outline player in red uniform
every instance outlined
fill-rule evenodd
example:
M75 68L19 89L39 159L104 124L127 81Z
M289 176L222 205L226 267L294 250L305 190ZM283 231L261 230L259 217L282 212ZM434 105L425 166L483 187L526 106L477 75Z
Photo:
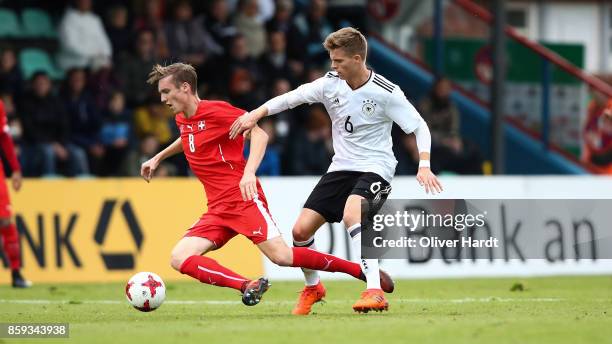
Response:
M2 245L4 249L4 253L9 262L12 273L12 286L16 288L27 288L33 284L29 281L24 279L20 272L21 266L20 244L18 232L16 227L12 220L12 214L8 189L5 180L5 172L0 164L0 233ZM4 103L0 99L0 124L1 128L0 135L0 145L12 171L11 177L13 189L17 191L21 188L22 182L22 176L20 166L16 156L12 139L10 135Z
M140 173L146 181L150 181L155 170L161 161L183 151L191 168L203 185L208 199L208 210L186 233L173 249L171 256L171 266L182 273L195 278L203 283L237 289L243 293L242 302L247 305L256 305L269 286L267 279L250 280L222 266L214 260L202 255L212 250L218 249L239 233L246 236L273 262L279 265L346 273L358 279L366 280L359 265L337 257L302 247L290 248L283 240L269 212L266 199L255 173L264 155L268 137L262 129L256 126L250 133L251 147L248 161L244 161L243 152L244 138L229 140L229 129L234 120L246 112L225 102L200 100L197 94L197 74L192 66L180 62L164 67L157 64L150 73L148 83L157 83L162 102L169 106L176 115L175 119L181 136L153 158L142 164ZM383 275L381 283L387 285L394 283Z

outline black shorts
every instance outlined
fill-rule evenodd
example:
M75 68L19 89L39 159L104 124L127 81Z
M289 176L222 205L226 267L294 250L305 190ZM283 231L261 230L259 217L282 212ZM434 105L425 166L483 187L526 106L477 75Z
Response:
M389 183L376 173L367 172L345 171L337 171L324 174L311 193L304 205L304 208L312 209L322 215L326 221L332 223L342 221L345 205L349 195L353 194L361 196L368 200L370 205L369 213L374 214L380 209L391 191L391 187Z

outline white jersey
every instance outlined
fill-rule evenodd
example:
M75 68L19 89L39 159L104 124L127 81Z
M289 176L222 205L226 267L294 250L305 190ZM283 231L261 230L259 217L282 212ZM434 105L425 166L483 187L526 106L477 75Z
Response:
M273 99L266 103L269 113L273 114L306 103L323 103L331 119L334 155L328 172L339 171L349 171L372 172L391 182L397 163L393 153L391 131L393 122L397 123L404 132L411 133L420 126L423 120L415 108L407 99L399 87L371 70L370 76L365 84L354 90L334 72L329 72L324 76L310 83L304 84L292 91Z

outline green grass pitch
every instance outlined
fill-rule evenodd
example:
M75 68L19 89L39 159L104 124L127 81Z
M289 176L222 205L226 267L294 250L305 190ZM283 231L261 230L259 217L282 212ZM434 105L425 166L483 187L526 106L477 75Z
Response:
M193 282L169 283L166 301L157 311L143 314L132 308L125 299L123 283L38 285L28 290L17 290L0 285L0 322L70 322L70 339L16 339L0 338L0 343L170 343L315 343L415 343L556 343L612 343L612 276L589 277L416 280L397 280L395 293L388 295L391 310L385 313L355 314L350 307L365 285L351 281L325 282L328 292L325 304L316 304L312 315L305 317L291 316L290 311L301 287L300 282L274 282L260 304L254 307L242 306L238 292L225 288L217 288Z

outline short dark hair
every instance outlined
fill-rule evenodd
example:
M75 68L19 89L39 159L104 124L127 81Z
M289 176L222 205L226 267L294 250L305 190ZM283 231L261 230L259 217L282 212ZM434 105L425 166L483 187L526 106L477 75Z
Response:
M49 77L48 73L44 70L37 70L31 75L30 80L33 81L40 77L44 77L49 78Z
M197 74L194 67L192 65L183 63L175 63L167 66L162 66L158 64L155 65L150 73L147 82L150 84L156 84L160 80L168 76L172 76L176 87L180 87L183 83L187 83L191 88L193 94L196 94L197 90Z

